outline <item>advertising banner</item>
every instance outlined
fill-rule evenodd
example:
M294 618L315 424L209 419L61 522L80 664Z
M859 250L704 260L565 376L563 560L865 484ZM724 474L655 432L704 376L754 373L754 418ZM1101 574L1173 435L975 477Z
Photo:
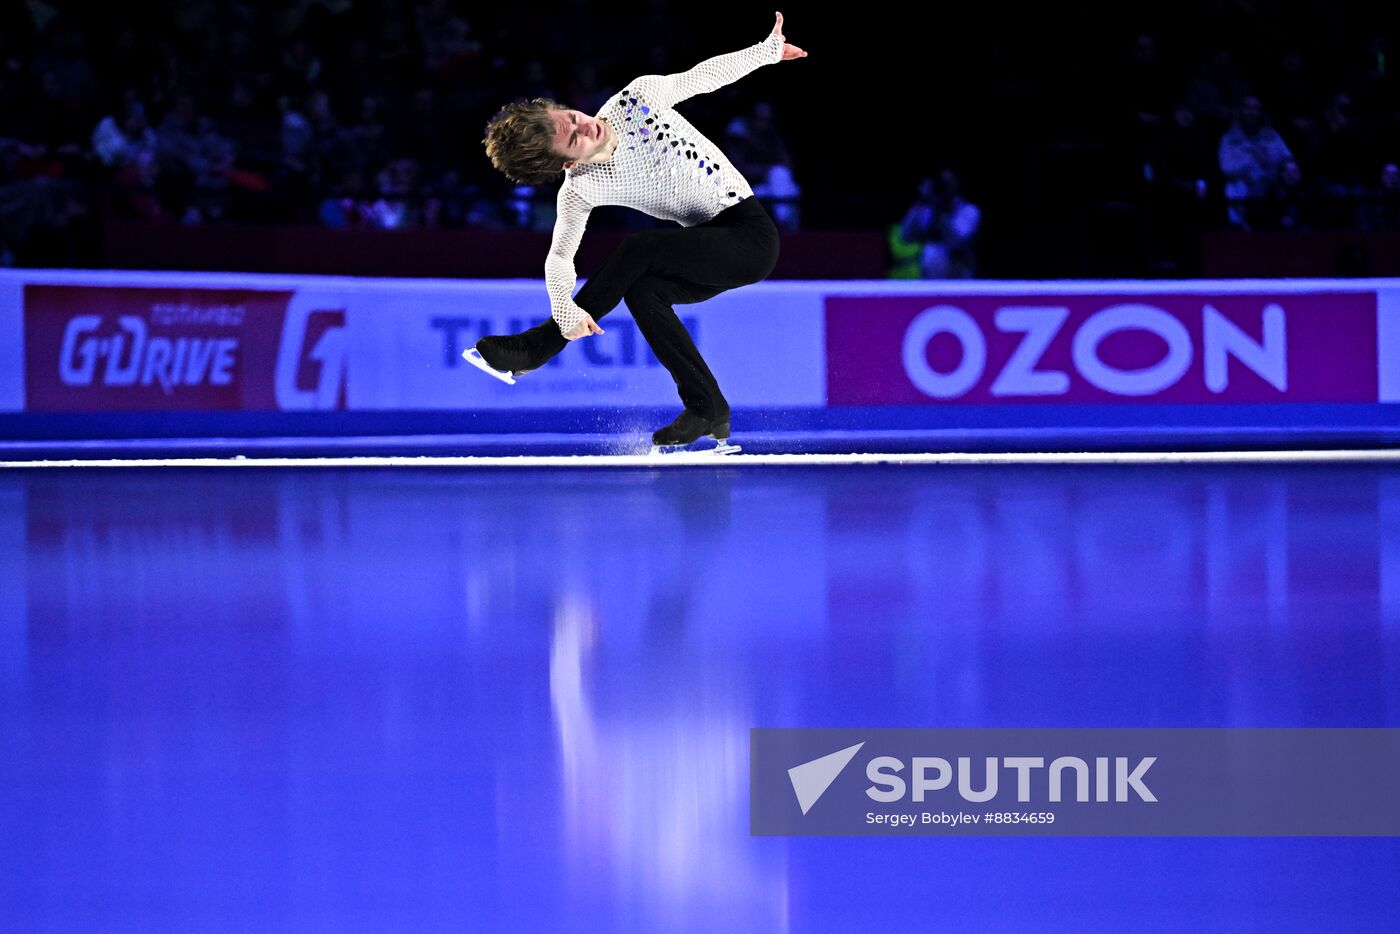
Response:
M285 290L29 285L24 288L25 399L29 411L226 411L294 408L308 394L323 408L344 407L343 353L327 347L327 336L344 331L344 308L288 311L294 292Z
M734 406L758 409L1065 403L1121 407L1133 404L1370 403L1400 401L1400 287L1381 280L1351 283L1069 283L765 282L729 291L700 304L675 306ZM599 321L606 333L573 342L543 368L507 386L467 366L460 353L486 334L515 333L546 319L550 308L542 283L534 280L459 281L182 273L12 271L0 277L0 382L0 412L553 411L677 404L674 383L648 347L623 303Z
M549 317L547 292L536 282L462 283L227 277L237 288L210 276L160 274L152 284L24 282L20 294L23 355L10 368L15 391L30 412L397 410L492 410L674 404L675 384L643 339L624 304L599 321L606 333L572 343L542 370L507 387L467 366L460 353L485 335L516 333ZM815 296L790 295L772 287L718 296L701 309L679 306L676 311L727 390L751 405L821 407L825 394L820 321Z
M1254 293L970 294L830 295L826 300L828 401L831 405L1156 402L1182 403L1377 402L1377 311L1376 291L1289 293L1263 291Z
M518 286L482 284L449 297L438 293L381 293L371 303L360 297L352 303L350 400L353 408L465 408L476 409L583 408L679 404L673 379L657 361L623 303L598 321L605 333L573 341L541 370L523 375L511 386L478 373L460 355L484 335L516 333L548 319L548 297L536 282ZM818 298L767 285L719 295L698 306L680 305L675 310L728 395L753 407L819 407L824 404L825 378Z

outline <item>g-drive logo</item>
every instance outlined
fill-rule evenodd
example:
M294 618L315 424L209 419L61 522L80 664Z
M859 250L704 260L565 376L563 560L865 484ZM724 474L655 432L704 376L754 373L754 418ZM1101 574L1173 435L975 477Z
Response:
M1076 756L1059 756L1047 763L1044 756L985 757L975 765L972 757L957 757L953 760L936 756L914 756L907 763L897 756L874 756L866 762L866 776L870 783L864 794L873 801L889 804L906 800L923 803L930 793L943 792L955 787L957 795L966 801L981 804L994 802L1003 786L1002 772L1014 772L1015 802L1063 802L1068 791L1075 802L1128 802L1131 795L1144 802L1157 802L1157 797L1142 779L1158 758L1154 756L1140 757L1135 763L1128 757L1091 757L1092 763ZM788 769L788 775L803 815L809 812L864 745L864 741Z
M100 334L104 326L103 315L81 314L73 317L66 325L59 355L59 379L64 386L158 386L167 397L178 386L226 386L232 383L240 342L236 336L150 336L146 317L136 315L117 315L115 333ZM245 311L240 305L221 311L235 322L233 327L241 327ZM152 316L160 316L165 310L165 306L155 305Z
M186 285L145 287L26 284L23 291L25 383L25 407L32 411L204 411L344 408L348 351L345 307L329 307L297 291Z

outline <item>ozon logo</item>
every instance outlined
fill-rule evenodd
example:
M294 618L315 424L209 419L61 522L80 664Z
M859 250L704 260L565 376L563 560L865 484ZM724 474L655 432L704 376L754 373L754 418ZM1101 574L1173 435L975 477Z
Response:
M1071 392L1072 375L1109 394L1132 397L1151 396L1178 384L1191 367L1197 351L1191 333L1178 317L1149 303L1127 303L1108 306L1089 315L1076 327L1071 340L1072 373L1040 365L1048 347L1059 337L1071 312L1064 306L1010 306L997 309L992 322L999 333L1019 336L1014 351L993 375L988 392L995 397L1054 397ZM903 370L914 387L926 396L939 399L959 398L981 385L988 375L987 337L973 316L953 305L935 305L917 315L905 331L902 347ZM1206 389L1217 395L1229 389L1229 360L1233 358L1283 394L1288 388L1285 311L1273 302L1261 311L1262 339L1255 339L1210 304L1202 306L1200 349ZM1102 358L1101 344L1113 334L1135 331L1155 336L1165 344L1165 352L1154 363L1137 369L1120 368ZM936 370L927 357L929 344L940 335L951 335L961 347L961 361L948 372Z

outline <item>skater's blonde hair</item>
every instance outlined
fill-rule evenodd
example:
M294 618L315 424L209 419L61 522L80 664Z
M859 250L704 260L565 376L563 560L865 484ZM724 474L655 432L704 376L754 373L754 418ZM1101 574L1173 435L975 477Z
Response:
M550 181L557 177L568 159L552 151L557 128L549 115L551 111L569 109L551 98L539 97L526 101L517 101L504 105L488 122L485 137L482 141L492 165L516 183L538 184Z

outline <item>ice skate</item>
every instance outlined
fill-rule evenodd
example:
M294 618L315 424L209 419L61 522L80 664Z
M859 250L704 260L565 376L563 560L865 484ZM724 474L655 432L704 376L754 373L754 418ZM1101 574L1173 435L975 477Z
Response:
M476 348L472 347L463 351L461 356L470 364L488 374L512 386L516 381L513 373L496 369L487 363Z
M463 351L462 357L475 367L508 384L515 384L516 378L536 367L521 337L517 335L507 336L489 336L481 338L474 347Z
M728 417L715 421L686 408L671 424L654 432L651 454L667 454L687 451L721 455L735 453L741 450L740 446L730 444L730 421ZM715 440L713 446L703 444L693 447L703 436Z

